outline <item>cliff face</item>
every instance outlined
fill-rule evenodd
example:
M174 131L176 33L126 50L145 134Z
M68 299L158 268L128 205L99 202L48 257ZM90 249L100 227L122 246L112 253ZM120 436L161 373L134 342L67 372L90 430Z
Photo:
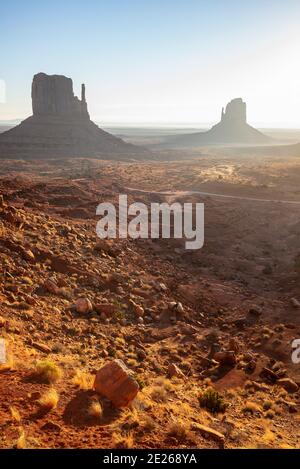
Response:
M90 120L85 97L85 85L81 89L81 100L74 96L72 80L64 76L39 73L33 79L31 92L33 115L26 119L17 126L5 132L0 135L0 158L53 158L81 156L88 157L97 157L107 159L122 159L135 158L145 155L146 150L127 143L103 130Z
M84 85L82 85L82 95L81 100L74 96L73 87L73 83L71 79L64 76L56 75L49 76L44 73L40 73L34 76L32 84L32 93L31 91L33 115L36 116L46 115L53 116L71 116L74 118L78 118L89 119L89 115L87 109L87 104L85 100Z

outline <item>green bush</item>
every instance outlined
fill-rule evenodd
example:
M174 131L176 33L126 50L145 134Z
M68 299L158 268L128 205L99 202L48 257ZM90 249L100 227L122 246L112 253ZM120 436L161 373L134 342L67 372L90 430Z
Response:
M224 400L222 396L215 390L213 388L209 388L203 392L199 395L199 400L200 406L214 413L219 412L224 412L226 409L227 405Z

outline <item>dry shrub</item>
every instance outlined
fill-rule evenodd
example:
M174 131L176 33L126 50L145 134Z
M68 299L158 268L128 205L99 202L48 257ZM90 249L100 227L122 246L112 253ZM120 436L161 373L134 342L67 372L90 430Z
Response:
M43 409L49 411L56 408L59 400L59 396L56 390L52 388L44 393L40 398L38 402Z
M94 376L88 373L84 372L80 370L75 370L75 372L74 376L72 380L72 383L80 389L83 390L89 390L93 388L94 378Z
M242 409L243 412L245 413L249 413L253 414L257 413L261 413L261 409L259 405L253 402L248 401Z
M62 370L56 363L49 360L42 360L44 361L40 361L36 364L36 368L34 374L34 375L42 381L48 384L51 384L56 382L60 379L62 378L63 374Z
M175 440L182 441L186 440L189 436L190 427L189 423L182 420L177 420L171 422L168 429L168 435L173 437L177 439Z
M103 409L102 404L98 401L93 401L90 405L88 409L88 413L90 417L97 419L101 419L103 415Z
M21 426L19 429L19 437L16 442L16 448L19 449L26 449L27 447L27 445L25 433L24 429Z
M166 392L165 388L164 388L160 386L154 386L151 388L150 395L151 397L154 401L159 402L164 402L167 400L168 396L167 392Z
M11 414L14 421L19 422L21 421L21 417L19 411L15 408L12 406L11 405L10 410Z
M119 432L116 432L112 434L113 446L113 448L132 449L134 445L134 438L132 432L127 433L123 434Z
M120 425L122 429L127 431L130 430L134 429L140 426L141 420L140 414L138 410L139 409L133 408L131 409L129 408L123 411L121 418L119 422Z

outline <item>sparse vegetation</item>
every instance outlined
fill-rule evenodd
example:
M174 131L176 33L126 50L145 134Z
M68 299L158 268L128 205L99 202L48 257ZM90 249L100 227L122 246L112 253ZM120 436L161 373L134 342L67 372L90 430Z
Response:
M58 403L59 399L59 395L55 389L51 387L51 389L47 391L42 395L38 401L39 405L41 406L43 410L48 411L55 409Z
M134 378L137 382L139 385L141 391L146 385L145 381L143 377L143 376L136 374L135 373Z
M164 388L160 386L153 386L151 389L150 395L153 400L157 402L164 402L166 401L168 396L166 391L165 388Z
M119 432L116 432L112 434L113 446L115 448L130 449L134 447L134 440L133 433L131 432L124 434L123 434Z
M266 410L267 410L271 409L273 404L272 401L267 400L265 401L264 401L263 405L263 409Z
M208 388L199 395L199 400L200 406L214 413L221 412L225 412L227 405L225 402L223 397L217 391L212 388Z
M48 384L52 384L56 382L60 379L62 378L63 374L62 369L55 363L49 360L45 360L37 363L36 366L34 374L37 378L44 382Z
M187 439L189 435L190 426L188 422L186 421L181 420L171 421L168 430L167 434L175 438L179 441L183 441Z
M15 407L11 406L10 409L11 414L14 421L15 420L16 422L20 422L21 421L21 417L19 412Z
M275 412L271 409L269 409L266 413L266 415L265 413L266 418L273 419L275 416Z
M19 436L16 442L16 448L19 449L25 449L27 446L26 438L24 429L21 426L19 429Z
M87 390L92 389L94 381L94 376L89 373L76 369L72 381L72 383L80 389L83 390Z
M249 414L261 413L261 407L257 404L254 402L252 402L248 401L242 409L243 413L251 413Z
M100 420L102 418L103 414L103 409L102 404L98 401L93 401L90 405L88 409L88 413L90 417Z

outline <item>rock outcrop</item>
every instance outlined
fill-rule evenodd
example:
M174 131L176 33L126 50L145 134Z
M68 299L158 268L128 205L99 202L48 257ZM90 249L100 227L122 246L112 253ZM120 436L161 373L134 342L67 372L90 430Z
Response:
M270 143L272 139L268 137L248 124L246 120L246 103L240 98L235 98L227 104L226 109L222 108L221 121L215 125L208 131L182 135L178 137L171 138L164 146L173 147L195 147L216 144L242 144L253 145Z
M34 76L32 84L32 103L33 115L23 121L17 126L5 132L0 135L0 158L44 158L79 157L97 157L105 159L120 159L137 158L145 154L146 150L127 143L103 130L90 120L85 95L85 84L81 88L81 99L74 96L72 79L63 76L40 73Z
M89 119L89 115L87 109L87 104L85 98L85 85L82 83L81 92L81 100L74 96L73 89L73 84L71 79L64 76L56 75L50 76L44 73L39 73L33 77L31 97L32 97L32 107L34 116L57 116L70 117L78 119Z

